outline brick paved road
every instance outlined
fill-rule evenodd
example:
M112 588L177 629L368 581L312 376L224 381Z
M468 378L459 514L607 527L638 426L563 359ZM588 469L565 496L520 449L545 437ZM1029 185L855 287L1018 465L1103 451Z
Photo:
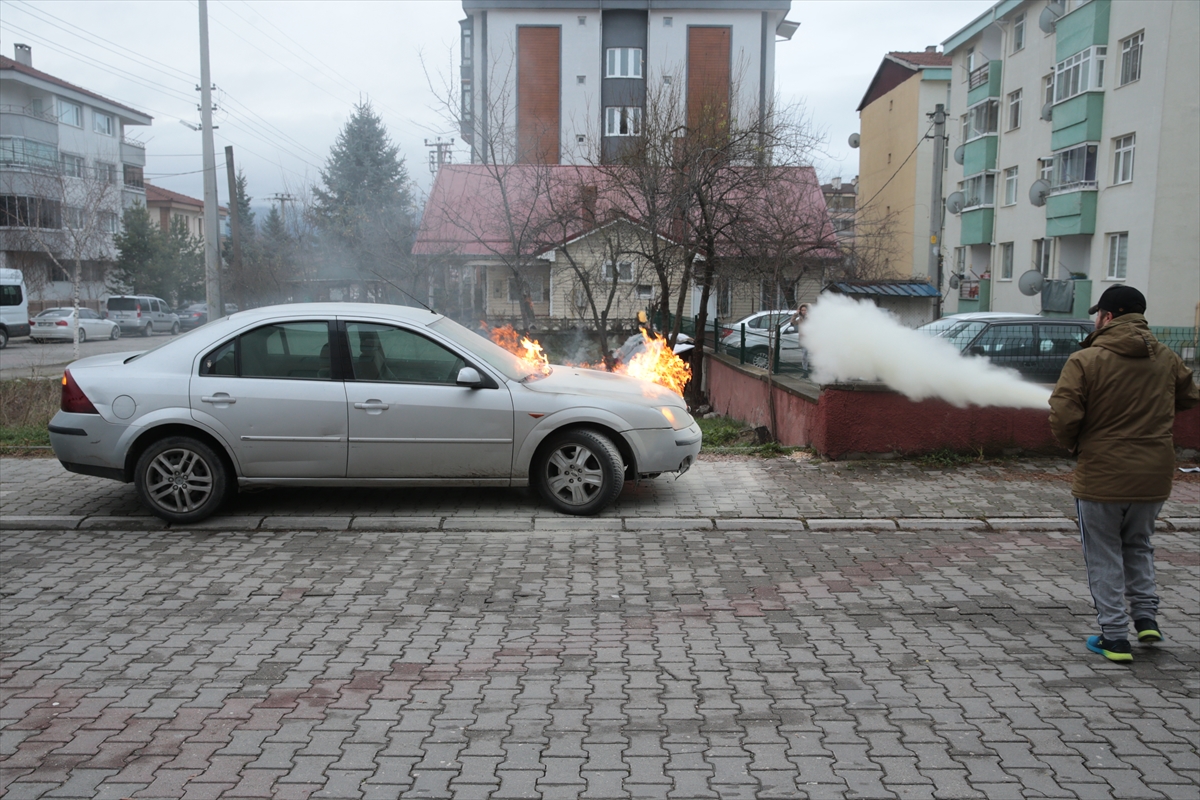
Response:
M1198 678L1200 551L1195 533L1161 532L1156 538L1166 643L1138 650L1130 668L1087 654L1081 639L1094 628L1075 535L1064 531L784 531L750 520L746 530L663 529L679 520L647 520L643 531L620 530L629 520L589 520L568 531L261 530L237 533L73 530L4 533L0 756L8 798L371 798L1196 798L1200 792L1200 682ZM477 528L500 525L481 507Z

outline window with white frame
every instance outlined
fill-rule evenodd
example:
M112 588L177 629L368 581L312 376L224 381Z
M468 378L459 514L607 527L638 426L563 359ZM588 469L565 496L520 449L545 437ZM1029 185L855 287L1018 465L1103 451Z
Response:
M1144 32L1140 32L1128 38L1121 41L1121 71L1119 85L1123 86L1140 78Z
M633 281L633 276L632 263L627 261L617 262L616 276L616 280L621 283L629 283ZM606 261L603 266L603 278L606 283L611 283L614 279L613 261Z
M1001 244L1001 261L1000 280L1012 280L1014 269L1014 243L1009 242Z
M117 168L114 163L96 162L96 177L103 182L111 185L117 183Z
M606 52L606 78L642 78L642 48L608 48Z
M533 302L541 302L543 299L543 280L539 277L532 277L525 282L529 290L530 300ZM515 303L521 301L521 297L520 282L515 278L508 278L508 291L509 301Z
M1053 184L1054 160L1052 156L1048 158L1038 159L1039 174L1039 178Z
M1135 134L1114 138L1114 165L1113 184L1119 184L1131 182L1134 174Z
M954 261L955 273L961 275L965 274L966 254L966 247L956 247L954 250Z
M1022 110L1022 97L1023 91L1019 89L1008 95L1008 130L1013 130L1019 128L1021 124Z
M93 132L100 134L110 136L114 135L115 128L114 119L111 115L93 111Z
M1054 93L1055 89L1054 78L1054 74L1053 72L1043 78L1043 104L1052 104L1054 101Z
M1025 43L1025 30L1026 16L1024 12L1015 17L1013 24L1012 37L1012 53L1018 52L1024 49Z
M961 130L961 140L964 144L968 137L969 126L968 121L968 114L964 114L960 116Z
M1052 184L1055 190L1065 191L1096 188L1096 175L1098 146L1094 144L1084 144L1054 154L1054 168Z
M975 49L972 47L967 50L965 60L966 70L969 78L971 72L975 71L977 64L977 59Z
M114 235L120 231L120 221L118 215L112 212L101 212L100 216L101 230Z
M1092 46L1058 63L1055 69L1055 91L1054 102L1058 103L1088 91L1103 89L1104 68L1107 47L1102 46Z
M85 161L83 157L66 153L61 153L60 160L62 174L69 177L83 178L85 169Z
M653 298L654 294L654 287L650 284L639 284L636 288L636 296L641 300L649 300Z
M1109 244L1107 278L1111 280L1125 280L1127 276L1127 264L1128 232L1110 233L1107 240Z
M77 207L64 206L62 210L63 214L63 223L67 228L78 230L84 228L84 209Z
M961 184L961 189L964 195L964 209L994 205L996 173L987 172L978 174L965 179Z
M1049 278L1051 277L1053 263L1052 256L1054 239L1050 238L1034 239L1034 263L1035 267L1044 277Z
M1004 170L1004 206L1016 205L1018 192L1018 167L1014 166Z
M636 136L641 135L642 117L642 109L638 107L606 107L605 112L605 136Z
M994 98L983 101L968 109L967 120L966 142L986 135L998 133L999 100Z
M81 105L59 98L58 101L58 115L60 123L79 128L83 128L83 110Z

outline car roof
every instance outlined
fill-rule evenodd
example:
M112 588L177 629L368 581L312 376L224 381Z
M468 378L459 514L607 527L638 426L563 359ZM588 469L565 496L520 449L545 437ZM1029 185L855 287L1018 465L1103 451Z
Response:
M274 305L236 312L226 316L235 317L243 321L253 321L257 319L274 317L283 314L302 316L308 314L336 316L340 315L387 316L418 324L427 324L443 316L427 309L396 305L384 304L340 302L313 302Z

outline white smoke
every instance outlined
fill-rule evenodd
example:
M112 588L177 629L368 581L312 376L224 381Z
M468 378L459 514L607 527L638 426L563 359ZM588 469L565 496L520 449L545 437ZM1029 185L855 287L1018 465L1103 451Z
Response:
M816 383L831 383L857 379L882 382L914 401L936 396L959 408L971 405L1046 409L1050 393L1048 388L1023 381L1015 371L995 366L983 357L965 357L949 342L903 326L890 314L869 302L860 302L841 295L827 294L811 307L806 321L801 327L801 340L808 351Z

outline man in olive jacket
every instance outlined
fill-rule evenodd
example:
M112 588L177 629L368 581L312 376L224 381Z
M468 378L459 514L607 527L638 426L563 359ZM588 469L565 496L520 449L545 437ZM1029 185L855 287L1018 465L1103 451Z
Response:
M1067 361L1051 397L1050 425L1057 441L1078 456L1073 483L1088 579L1102 634L1088 638L1087 648L1113 661L1127 662L1133 659L1127 632L1131 615L1140 643L1161 641L1156 619L1158 604L1151 537L1157 515L1171 491L1176 459L1172 431L1175 412L1195 406L1200 400L1192 374L1176 354L1153 337L1144 316L1146 301L1141 292L1124 284L1109 287L1088 313L1096 315L1096 329Z

